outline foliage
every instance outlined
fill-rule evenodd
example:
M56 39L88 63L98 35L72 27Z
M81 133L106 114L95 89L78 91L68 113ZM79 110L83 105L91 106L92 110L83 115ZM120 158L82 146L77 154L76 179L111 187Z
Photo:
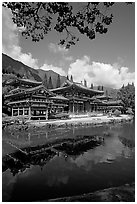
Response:
M58 75L57 81L56 88L60 87L61 84L60 79L60 75L58 74Z
M45 74L43 81L43 85L47 88L48 86L47 79L47 75Z
M127 114L132 115L134 114L131 108L127 108L129 109L126 111Z
M73 76L71 74L70 81L74 82L73 81Z
M91 83L91 87L89 88L93 89L93 83Z
M84 78L84 86L87 87L87 82Z
M45 35L49 33L53 29L59 33L63 33L67 34L60 40L59 44L66 45L67 50L71 45L74 45L79 39L72 31L74 27L80 34L84 34L91 40L95 39L97 33L102 34L107 33L108 29L108 26L112 23L113 17L112 13L110 8L114 5L114 2L82 2L78 4L70 2L6 2L2 5L12 10L13 17L13 22L19 27L23 27L25 28L22 33L26 38L30 37L34 41L38 41L44 38Z
M123 85L122 87L117 94L117 98L121 100L122 100L123 103L125 108L128 108L129 107L133 109L135 108L135 89L134 84L130 85L129 83L128 85L124 87Z
M116 109L113 114L117 117L120 116L121 112L120 111Z
M53 86L51 77L50 75L48 85L48 89L53 89Z

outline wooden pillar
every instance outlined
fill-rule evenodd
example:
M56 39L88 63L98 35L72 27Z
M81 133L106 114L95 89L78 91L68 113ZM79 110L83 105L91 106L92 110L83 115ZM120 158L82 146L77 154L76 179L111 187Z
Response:
M13 106L12 108L12 117L13 115Z
M24 112L24 106L23 109L23 117L25 115Z
M73 115L74 113L74 100L73 103L73 108L72 106L73 110Z
M48 120L48 109L47 107L46 114L46 120Z
M29 120L31 117L31 107L29 105Z
M78 108L79 109L78 105L78 101L77 104L77 113L79 112Z
M83 102L83 113L84 111L84 100Z
M89 101L89 112L91 112L91 105Z

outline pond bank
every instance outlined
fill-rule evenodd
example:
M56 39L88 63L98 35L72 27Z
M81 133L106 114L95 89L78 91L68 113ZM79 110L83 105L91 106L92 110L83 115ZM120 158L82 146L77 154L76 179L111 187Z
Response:
M56 120L40 121L27 121L27 125L28 124L32 126L46 126L50 128L59 127L76 126L91 125L104 124L109 123L113 123L120 122L129 121L133 119L133 116L129 115L121 115L117 117L118 116L110 116L106 115L104 116L100 116L88 117L78 118L74 118L62 120Z
M94 192L95 193L90 193L76 196L60 198L47 200L46 202L135 202L135 184L133 183L131 184L126 184L122 186L109 188Z

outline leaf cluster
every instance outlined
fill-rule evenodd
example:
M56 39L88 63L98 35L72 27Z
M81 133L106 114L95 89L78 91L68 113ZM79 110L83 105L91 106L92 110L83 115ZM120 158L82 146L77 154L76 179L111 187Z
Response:
M21 34L27 38L30 37L33 41L37 42L45 37L45 35L49 33L49 31L54 30L60 33L65 33L65 37L59 41L59 45L65 45L67 49L71 46L76 44L80 39L73 33L71 28L76 28L80 34L84 34L91 40L95 39L97 33L102 34L107 33L108 27L112 22L113 16L110 11L110 9L114 3L110 2L98 3L100 2L88 2L82 3L82 9L78 9L74 13L74 4L67 2L7 2L2 5L12 10L13 18L13 22L19 27L24 28Z
M124 86L121 88L117 94L117 98L121 100L122 100L123 103L126 108L129 107L134 108L135 106L135 89L134 84L130 85L129 83L128 85L124 87Z

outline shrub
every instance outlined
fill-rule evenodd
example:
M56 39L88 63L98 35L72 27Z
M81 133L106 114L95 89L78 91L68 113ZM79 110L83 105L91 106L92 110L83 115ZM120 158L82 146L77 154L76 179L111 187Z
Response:
M121 112L122 111L120 111L117 109L116 109L113 114L117 117L120 116Z
M131 108L127 108L129 109L125 112L128 113L126 114L133 115L133 112Z

